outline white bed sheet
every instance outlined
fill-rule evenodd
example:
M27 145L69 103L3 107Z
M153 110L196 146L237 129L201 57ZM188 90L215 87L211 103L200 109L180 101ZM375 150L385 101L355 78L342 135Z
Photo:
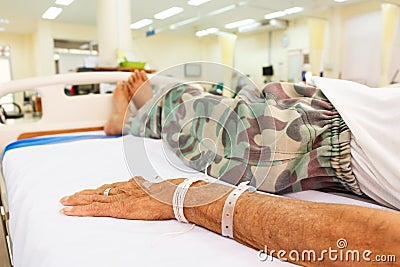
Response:
M3 172L7 186L10 215L10 232L13 242L14 266L175 266L294 266L277 260L264 262L259 261L257 251L197 226L188 232L175 234L189 229L190 225L178 223L176 220L151 222L143 221L124 220L109 218L93 218L67 217L58 212L63 206L58 202L61 197L86 188L94 188L106 183L127 180L133 175L141 175L148 178L157 175L165 178L184 177L204 175L187 169L177 160L172 164L165 158L161 141L129 136L122 138L88 140L15 149L7 152L3 160ZM288 195L296 198L339 203L350 203L370 206L374 205L334 195L313 191L307 191ZM135 161L130 163L132 174L126 166L123 145L126 141L135 148L128 157L135 157Z

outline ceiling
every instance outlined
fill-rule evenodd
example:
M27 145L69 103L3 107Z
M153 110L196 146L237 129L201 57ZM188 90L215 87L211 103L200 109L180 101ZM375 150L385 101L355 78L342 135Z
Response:
M334 6L341 6L354 4L359 2L372 1L377 0L349 0L343 3L338 3L333 0L224 0L214 0L197 7L188 5L186 0L165 0L153 1L131 0L131 17L133 22L146 18L150 18L154 20L153 27L157 30L180 34L194 34L196 30L201 30L213 27L224 29L224 25L228 23L245 19L252 18L258 21L263 20L265 14L297 6L305 7L304 11L296 15L289 15L283 18L289 20L297 16L313 16L318 17L320 13ZM9 20L10 24L0 24L0 27L4 27L4 32L15 33L29 33L33 32L37 21L41 19L41 15L46 9L54 4L55 0L35 0L31 1L23 0L0 0L0 19L5 19ZM62 23L70 23L96 26L96 0L75 0L69 7L63 7L64 11L61 14L55 21ZM153 15L172 6L178 6L184 8L184 12L164 20L157 20L153 19ZM174 30L169 29L170 25L193 17L197 17L199 19L184 26L178 27ZM230 5L236 5L236 8L221 14L210 16L207 14L214 11ZM147 26L144 30L148 30Z

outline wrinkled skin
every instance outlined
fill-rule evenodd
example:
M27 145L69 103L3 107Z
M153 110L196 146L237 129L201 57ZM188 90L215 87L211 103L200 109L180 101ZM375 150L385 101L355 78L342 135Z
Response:
M69 196L64 197L60 200L63 205L68 206L60 210L66 215L73 216L91 216L110 217L126 219L143 220L163 220L175 218L171 207L173 193L176 187L183 179L168 180L158 183L152 183L148 182L141 177L137 176L125 182L118 182L111 184L106 184L96 189L86 189ZM110 187L111 189L108 196L103 195L105 189Z

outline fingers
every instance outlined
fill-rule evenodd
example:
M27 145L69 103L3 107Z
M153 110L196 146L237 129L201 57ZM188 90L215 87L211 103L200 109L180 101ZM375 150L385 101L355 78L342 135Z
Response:
M105 184L96 189L86 189L78 192L75 194L88 195L92 195L94 194L99 195L103 195L105 189L110 188L114 189L115 188L126 188L126 184L130 184L129 180L124 182L117 182L110 184ZM109 195L113 195L111 191L113 191L114 194L117 191L113 190L109 191Z
M96 202L91 204L79 206L70 207L66 207L60 210L60 212L66 215L71 216L84 216L105 217L114 217L113 210L113 206L115 206L111 203L104 203Z
M60 202L65 205L73 205L86 204L96 202L110 202L114 200L115 198L113 197L121 198L124 194L129 195L126 189L124 189L116 187L112 188L111 187L107 187L104 189L110 188L112 189L108 191L108 195L104 195L104 190L100 189L90 190L84 190L69 196L66 196L60 199Z
M170 205L167 205L155 200L148 196L140 198L131 197L122 201L107 203L94 202L92 204L76 206L66 207L60 210L60 212L68 216L76 216L109 217L125 219L148 220L159 220L170 219L174 217L173 211Z
M76 194L71 196L63 197L60 201L63 205L68 206L86 205L91 204L96 202L105 203L109 203L117 201L123 198L123 196L119 195L108 196L96 195L84 195Z
M143 219L147 220L162 219L168 219L173 218L173 212L170 206L172 201L172 197L176 184L168 182L154 183L149 182L141 177L137 176L126 182L120 182L112 184L103 185L97 189L91 190L84 190L71 196L64 197L60 200L63 205L68 206L61 209L60 212L69 216L94 216L109 217L129 219ZM110 196L103 196L103 190L111 186Z
M84 217L88 216L97 217L111 217L125 219L145 219L151 216L138 216L138 211L142 213L146 212L153 215L153 218L159 208L153 204L156 204L153 200L148 197L144 198L129 197L123 200L107 203L96 202L85 205L71 206L62 208L60 212L68 216L79 216Z
M83 190L72 195L61 198L60 202L65 205L84 205L96 202L105 203L110 203L114 201L122 199L125 196L140 196L144 194L139 184L142 184L147 181L141 177L133 177L128 181L122 182L118 182L111 184L106 184L96 189L89 189ZM108 195L104 195L104 191L110 187L112 189L108 191Z

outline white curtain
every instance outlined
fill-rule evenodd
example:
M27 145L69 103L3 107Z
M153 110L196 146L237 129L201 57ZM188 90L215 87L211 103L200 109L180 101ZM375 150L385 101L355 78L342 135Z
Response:
M379 87L381 75L381 47L382 25L382 12L378 11L378 12L369 13L349 18L344 22L342 64L342 77L343 79L355 81L373 87Z
M391 61L391 65L389 69L389 74L388 72L390 82L395 82L399 83L400 81L400 16L397 16L395 24L395 28L394 35L392 53Z

